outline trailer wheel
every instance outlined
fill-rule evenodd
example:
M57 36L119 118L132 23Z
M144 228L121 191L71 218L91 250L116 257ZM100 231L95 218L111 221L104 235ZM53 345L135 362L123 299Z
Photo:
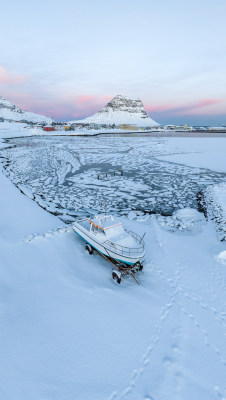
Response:
M121 277L120 277L114 272L112 272L112 276L113 280L116 280L119 285L121 282Z
M87 252L91 255L92 253L93 255L93 248L88 244L86 244L86 248L85 246Z

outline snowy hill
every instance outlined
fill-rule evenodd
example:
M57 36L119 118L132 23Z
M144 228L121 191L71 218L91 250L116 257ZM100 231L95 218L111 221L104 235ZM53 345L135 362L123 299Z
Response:
M13 104L2 97L0 95L0 119L7 120L19 121L36 122L40 122L51 123L53 119L41 115L26 111L23 110Z
M139 99L130 99L124 96L118 95L111 100L111 101L107 103L105 107L93 115L82 120L70 121L70 123L90 123L111 125L113 124L117 125L124 124L133 124L139 127L148 127L160 125L150 118L144 108L142 101Z

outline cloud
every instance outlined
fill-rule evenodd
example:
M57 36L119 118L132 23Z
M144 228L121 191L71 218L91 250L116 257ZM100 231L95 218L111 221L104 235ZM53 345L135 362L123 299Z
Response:
M91 95L82 95L77 98L77 103L81 104L89 102L92 102L96 100L95 96Z
M70 115L73 117L71 119L75 118L76 119L81 119L91 115L95 113L103 107L113 96L100 95L94 96L96 95L91 95L88 94L84 95L80 95L76 96L72 95L68 95L66 102L71 105L69 107L72 111L72 105L74 108ZM61 102L64 103L64 101Z
M1 66L0 67L0 83L4 85L14 86L26 82L28 78L27 77L26 75L19 74L15 74L8 71L7 70L7 69Z
M62 96L55 96L51 93L45 92L44 94L36 93L25 93L12 88L3 90L3 96L24 110L52 117L57 120L62 120L64 121L76 119L81 119L93 114L106 104L105 96L96 96L87 94L85 95L73 95L69 93Z
M1 91L1 95L23 109L36 113L52 117L56 120L63 121L82 119L92 115L103 107L107 102L113 98L113 95L74 94L70 91L58 94L54 91L47 89L43 91L33 91L25 92L21 90L19 91L16 86L5 86ZM223 99L217 98L204 98L196 101L178 105L174 103L170 103L155 105L145 104L145 108L152 118L160 123L166 121L169 123L173 122L197 120L200 116L200 121L207 121L219 116L224 123L225 119L225 103Z
M161 114L163 115L165 112L165 115L170 116L170 115L174 116L179 115L177 116L186 115L204 115L209 112L209 111L208 107L218 105L216 104L222 103L226 100L218 98L217 98L205 98L207 99L202 99L197 101L178 106L176 105L168 104L156 106L145 105L145 107L148 113ZM223 112L220 109L219 111L216 109L211 111L214 114Z

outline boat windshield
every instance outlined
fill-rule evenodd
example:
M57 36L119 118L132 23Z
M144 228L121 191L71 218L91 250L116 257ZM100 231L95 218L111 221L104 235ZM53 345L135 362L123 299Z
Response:
M117 224L117 225L110 227L104 229L105 233L108 238L118 236L125 235L126 233L124 229L121 224Z
M105 234L104 230L96 225L95 224L91 224L91 230L93 233L97 233L97 232L103 235Z

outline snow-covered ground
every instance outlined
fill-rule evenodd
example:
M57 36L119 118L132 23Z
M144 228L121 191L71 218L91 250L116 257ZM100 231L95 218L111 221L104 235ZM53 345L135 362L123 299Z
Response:
M143 272L139 273L140 287L131 279L124 279L119 287L111 278L111 268L105 260L96 254L91 256L85 252L83 242L58 218L46 212L31 199L25 196L0 172L0 216L0 340L1 346L0 369L0 397L5 400L59 400L63 399L134 400L182 400L222 400L226 398L226 281L225 242L220 242L211 220L206 221L202 214L188 208L177 211L170 217L131 212L122 218L124 225L140 234L146 233L146 260ZM180 143L171 142L176 139L161 139L159 144L153 142L150 146L156 148L156 158L162 157L157 146L167 148L172 164L183 161L175 159L181 150L185 161L191 168L211 168L216 146L220 149L217 170L224 172L221 148L223 144L217 139L208 139L209 146L205 145L207 139L202 139L206 157L196 139L181 139ZM203 162L196 166L193 154L198 151ZM20 152L20 163L25 166L27 158ZM143 158L148 160L148 152L144 147ZM7 148L9 143L1 143L2 147ZM80 154L85 158L84 146ZM121 151L128 151L124 144ZM139 146L139 157L143 155ZM86 145L93 148L93 142ZM184 167L184 175L189 170ZM214 167L211 173L215 176ZM66 175L62 173L58 179ZM56 170L65 172L62 168Z
M0 139L9 138L20 137L38 135L43 135L43 131L41 128L37 127L32 127L26 124L26 123L15 122L11 122L3 121L5 122L0 122Z
M180 163L193 167L204 168L212 170L221 172L226 170L226 160L225 153L226 149L225 142L225 137L206 137L204 141L203 138L197 137L192 140L189 138L174 138L173 141L175 152L174 154L161 157L164 161L172 161L176 163Z

